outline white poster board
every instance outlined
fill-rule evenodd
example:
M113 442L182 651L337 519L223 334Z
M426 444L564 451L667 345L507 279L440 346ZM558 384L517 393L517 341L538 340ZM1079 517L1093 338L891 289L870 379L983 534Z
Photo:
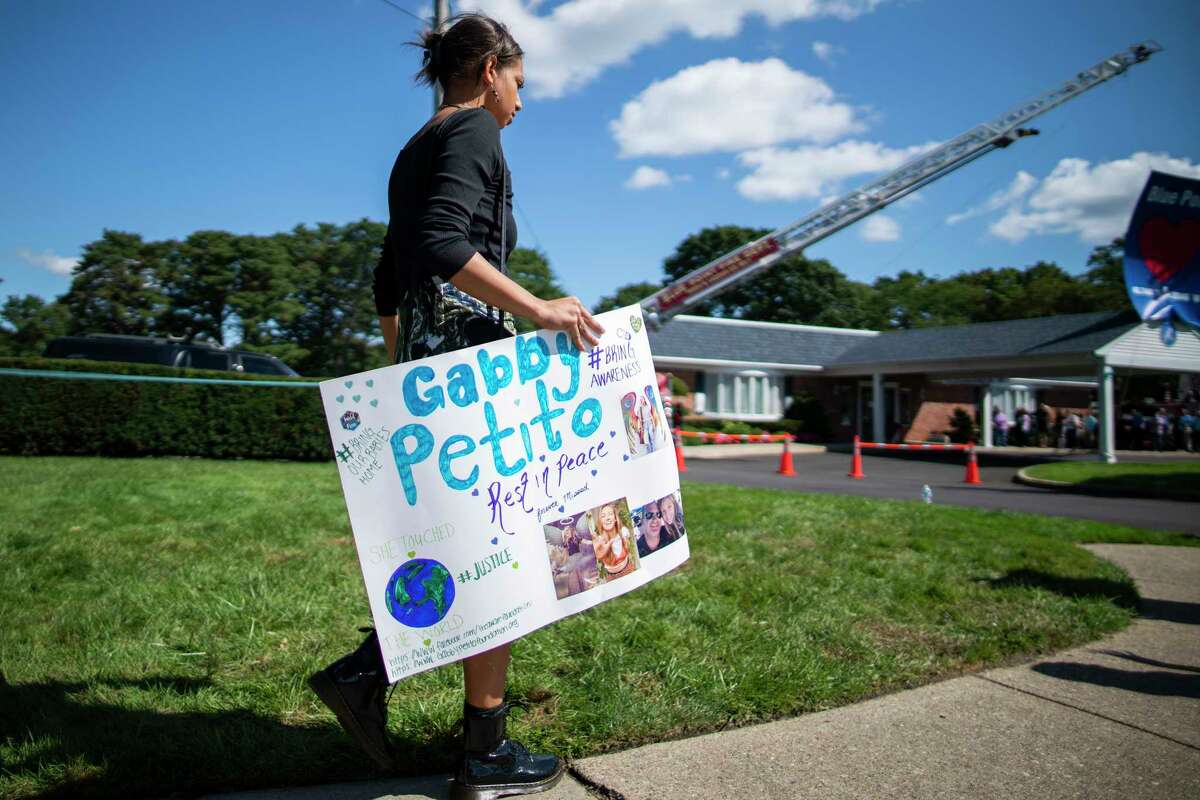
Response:
M632 306L596 316L606 330L599 347L581 354L563 333L540 332L323 382L320 389L372 614L391 681L490 649L641 586L686 561L689 553L672 439L660 398L640 307Z

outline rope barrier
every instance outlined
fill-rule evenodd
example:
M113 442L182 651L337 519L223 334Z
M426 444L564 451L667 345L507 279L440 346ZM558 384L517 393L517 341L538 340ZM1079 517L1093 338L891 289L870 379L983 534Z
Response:
M256 387L268 386L292 388L304 388L320 386L318 381L289 381L175 377L76 371L60 371L7 368L0 368L0 375L11 375L21 377L32 377L70 379L129 381L138 382L154 382L229 385Z
M732 434L716 432L686 431L678 431L679 436L689 438L699 438L703 442L722 444L753 443L790 442L795 441L795 437L790 434Z
M944 450L963 451L969 449L970 445L956 444L927 444L921 443L911 444L860 442L859 446L863 448L886 449L913 450Z
M866 477L863 471L861 449L957 451L966 453L966 471L963 482L968 484L977 485L982 483L974 443L962 444L900 444L869 442L863 442L857 434L853 440L853 445L851 465L848 477L855 479L862 479Z

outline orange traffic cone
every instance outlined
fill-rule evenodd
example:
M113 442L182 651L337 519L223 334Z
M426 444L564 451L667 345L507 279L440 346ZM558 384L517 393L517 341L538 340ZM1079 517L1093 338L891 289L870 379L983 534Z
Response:
M865 476L862 469L861 451L860 444L860 437L856 435L854 438L851 469L847 476L856 479L863 479Z
M684 473L688 472L681 443L682 439L677 429L674 433L674 442L677 465L677 472Z
M786 476L794 476L795 472L793 468L792 457L789 446L790 442L790 437L783 439L783 449L781 455L779 467L776 473Z
M963 482L969 484L982 484L980 476L974 444L969 442L967 450L966 472Z

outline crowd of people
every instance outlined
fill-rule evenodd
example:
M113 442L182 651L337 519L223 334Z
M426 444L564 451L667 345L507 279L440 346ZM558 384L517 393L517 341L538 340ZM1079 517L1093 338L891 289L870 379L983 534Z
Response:
M992 412L994 446L1038 446L1069 450L1098 448L1100 435L1100 416L1094 406L1082 411L1068 408L1054 408L1041 403L1034 411L1018 406L1011 419L998 405ZM1200 443L1200 416L1195 405L1176 404L1172 406L1147 407L1136 405L1123 406L1115 429L1116 449L1165 451L1174 450L1193 452Z
M1195 448L1200 442L1200 419L1194 406L1182 406L1173 409L1165 407L1153 409L1131 406L1123 410L1118 423L1116 435L1118 449L1163 451L1168 450L1181 450L1195 453Z

